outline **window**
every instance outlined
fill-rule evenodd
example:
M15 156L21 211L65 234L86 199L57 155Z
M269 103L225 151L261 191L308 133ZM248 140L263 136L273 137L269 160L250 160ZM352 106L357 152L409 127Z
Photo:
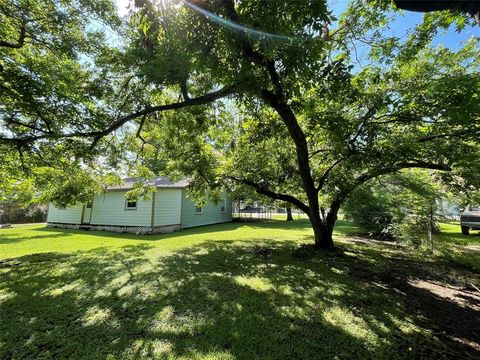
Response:
M86 208L91 209L93 204L91 203L93 202L87 202L86 207Z
M226 199L224 199L221 204L220 206L221 212L221 213L225 213L226 211Z
M195 213L198 214L202 214L203 212L203 208L198 206L196 206L195 209Z
M126 210L136 210L137 208L137 201L135 200L126 200Z

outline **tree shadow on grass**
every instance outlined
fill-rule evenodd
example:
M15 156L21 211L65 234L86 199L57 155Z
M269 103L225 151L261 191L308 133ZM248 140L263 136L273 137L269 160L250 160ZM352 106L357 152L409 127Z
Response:
M59 259L53 254L41 254L17 259L21 263L18 267L0 270L0 358L124 358L139 359L143 358L280 359L363 358L401 358L440 357L445 349L442 343L422 329L423 324L407 303L392 290L379 289L368 276L351 276L355 269L370 267L375 274L380 272L381 261L368 254L353 259L335 254L319 254L307 259L296 258L297 246L293 243L264 242L260 244L237 242L208 242L175 252L165 257L157 256L148 244L127 246L118 251L99 249Z
M476 279L477 285L480 280L477 273L473 271L471 267L464 267L456 262L454 268L448 259L442 258L427 257L422 260L413 261L410 257L397 252L386 255L382 246L374 246L370 244L355 247L353 252L347 247L338 262L349 276L369 282L378 286L393 294L397 292L397 299L403 302L408 313L416 318L416 324L433 332L447 348L446 352L451 356L463 358L480 358L480 295L474 289L470 290L464 287L466 279ZM365 259L359 262L358 257Z
M66 232L57 232L59 233L41 235L29 236L20 235L16 233L1 233L0 240L0 244L10 244L17 243L34 239L44 239L63 238L67 236L71 236L73 234Z
M122 239L157 240L170 239L184 236L193 235L210 234L216 232L221 232L232 231L243 228L247 229L281 229L290 230L309 229L310 227L309 223L303 220L297 221L294 224L276 220L273 220L260 223L232 222L214 224L184 229L180 231L164 234L137 235L135 234L121 233L106 231L100 231L80 230L45 227L34 229L34 231L54 233L63 234L85 234L95 236L108 237Z
M58 236L62 236L62 234L86 234L94 236L108 237L126 239L156 240L169 239L189 235L193 235L209 234L213 232L219 232L232 231L243 228L248 229L283 230L290 230L294 231L303 230L311 230L311 225L307 219L302 219L289 222L282 220L271 219L263 222L231 222L215 224L183 229L181 231L165 234L139 235L123 233L119 233L106 231L97 231L79 230L56 228L43 227L34 229L34 231L54 233L58 233ZM340 235L358 232L358 226L351 222L342 220L338 220L335 226L335 232Z

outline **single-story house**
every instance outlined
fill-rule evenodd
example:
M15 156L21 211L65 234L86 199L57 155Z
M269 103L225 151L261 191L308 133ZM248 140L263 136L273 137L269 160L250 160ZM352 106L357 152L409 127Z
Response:
M125 194L132 189L136 179L131 178L125 179L122 185L110 187L105 193L98 195L89 203L65 208L59 208L50 203L47 218L48 227L60 227L65 228L101 230L141 234L164 233L172 232L185 228L232 221L232 203L227 194L224 193L219 204L208 203L205 207L198 206L186 197L185 190L189 182L185 180L174 182L165 177L159 177L153 180L147 181L147 185L154 185L158 191L152 193L148 199L127 200Z

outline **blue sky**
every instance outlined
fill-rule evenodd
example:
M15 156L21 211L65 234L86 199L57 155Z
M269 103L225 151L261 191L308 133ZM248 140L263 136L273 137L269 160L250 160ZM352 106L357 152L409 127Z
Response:
M474 27L467 27L459 33L452 29L446 32L439 33L433 42L434 45L441 45L455 50L461 47L461 44L473 36L480 37L480 27L476 26ZM392 36L401 37L406 34L408 30L413 28L422 21L423 13L405 11L402 13L397 14L397 20L391 24L388 34ZM335 15L341 14L346 8L350 0L328 0L329 6L333 10Z
M438 45L442 44L446 47L453 49L457 49L467 40L473 36L480 37L480 28L476 26L474 27L467 27L458 33L452 28L445 32L440 32L433 42L434 45ZM392 24L392 32L400 34L404 34L409 29L420 23L423 15L421 13L409 12L404 12L399 19L400 20Z

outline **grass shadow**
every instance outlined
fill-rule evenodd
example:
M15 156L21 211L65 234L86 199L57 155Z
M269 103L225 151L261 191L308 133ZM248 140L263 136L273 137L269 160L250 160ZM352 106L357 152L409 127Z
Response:
M167 256L156 256L148 244L131 245L114 252L99 248L85 253L62 258L49 254L37 254L34 258L22 257L25 266L0 270L0 358L109 358L144 359L158 358L263 359L382 358L440 358L448 350L441 341L430 333L436 324L428 312L416 313L414 304L398 294L395 289L378 286L384 276L404 266L377 251L362 246L346 247L335 253L316 255L308 259L299 259L293 256L298 247L294 242L246 241L205 242L176 251ZM438 301L423 293L420 298ZM457 313L462 310L452 306L448 309ZM407 280L402 274L397 281Z
M0 244L9 244L18 243L26 240L39 239L61 238L72 235L72 233L71 233L67 231L63 232L60 232L52 234L38 235L25 237L14 233L1 234L0 239Z

